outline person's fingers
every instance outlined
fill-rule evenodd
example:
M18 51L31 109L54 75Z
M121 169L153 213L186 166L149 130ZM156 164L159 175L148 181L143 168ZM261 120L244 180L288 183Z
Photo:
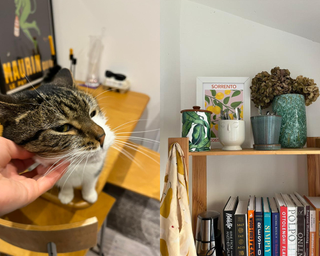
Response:
M34 154L31 153L21 147L17 145L13 142L9 140L2 137L0 137L0 150L1 154L0 163L0 169L1 167L4 168L11 160L12 159L20 159L22 160L32 158Z
M53 187L53 186L62 176L67 169L67 168L69 165L69 163L65 163L61 164L58 163L55 167L52 168L48 174L44 175L42 174L49 170L49 167L42 169L41 166L37 167L38 169L39 167L38 173L40 173L32 178L36 180L37 180L38 185L40 194L42 194L48 190Z

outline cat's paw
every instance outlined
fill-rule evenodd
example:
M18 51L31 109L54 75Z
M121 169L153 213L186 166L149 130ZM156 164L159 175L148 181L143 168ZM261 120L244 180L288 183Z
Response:
M93 203L97 201L98 196L96 191L94 190L93 190L88 193L82 193L83 199L90 203Z
M58 197L60 200L62 204L66 204L70 203L73 199L74 196L73 193L62 193L60 192L58 196Z

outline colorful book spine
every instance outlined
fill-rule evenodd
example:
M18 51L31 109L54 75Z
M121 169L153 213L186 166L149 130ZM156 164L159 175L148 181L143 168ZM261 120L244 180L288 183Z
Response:
M255 233L254 222L255 210L248 207L248 255L251 256L255 256ZM254 201L255 197L250 197L249 204L250 206L250 202L251 200L253 205L254 205Z
M305 256L309 256L310 254L310 204L297 192L294 193L294 194L302 204L304 207L304 212L305 230Z
M264 197L263 200L264 222L264 255L266 256L270 256L272 255L271 251L271 214L268 199L267 197Z
M279 235L280 231L279 216L279 212L276 206L275 202L273 198L270 198L271 217L271 225L272 239L271 243L272 249L272 256L279 256L280 254L280 239Z
M264 229L263 222L263 217L262 204L261 197L257 197L256 200L255 222L255 255L258 256L263 256L264 254L264 238L263 227Z
M287 211L288 215L287 222L287 233L288 239L287 238L288 245L287 243L288 252L288 256L296 256L297 254L297 212L296 207L292 201L288 194L282 194L284 200L287 206Z
M316 212L312 207L310 210L310 235L309 250L310 256L315 256L316 254Z
M275 200L279 211L280 223L280 256L287 256L287 218L288 220L287 213L287 207L285 203L281 194L277 193L276 195L275 193Z
M305 256L305 208L298 198L295 194L290 194L290 196L296 207L297 215L297 256Z
M248 235L247 228L247 211L248 201L242 201L240 200L236 211L235 214L235 255L238 256L246 256L247 254L247 233Z
M234 215L238 202L238 197L229 197L229 198L228 202L227 202L223 212L224 222L225 247L226 255L229 256L235 256L235 224Z

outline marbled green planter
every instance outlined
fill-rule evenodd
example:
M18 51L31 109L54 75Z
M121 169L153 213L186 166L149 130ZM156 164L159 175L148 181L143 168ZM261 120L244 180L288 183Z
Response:
M297 94L286 94L284 95L276 96L272 102L272 106L273 112L275 112L282 117L282 122L280 136L280 143L283 148L301 148L305 145L307 138L306 115L305 100L303 95Z

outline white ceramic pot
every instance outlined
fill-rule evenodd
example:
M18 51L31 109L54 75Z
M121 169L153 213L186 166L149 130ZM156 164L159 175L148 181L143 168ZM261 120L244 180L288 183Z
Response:
M223 146L222 150L242 150L241 146L245 140L245 124L243 120L220 120L219 123L218 130L219 140L220 142Z

